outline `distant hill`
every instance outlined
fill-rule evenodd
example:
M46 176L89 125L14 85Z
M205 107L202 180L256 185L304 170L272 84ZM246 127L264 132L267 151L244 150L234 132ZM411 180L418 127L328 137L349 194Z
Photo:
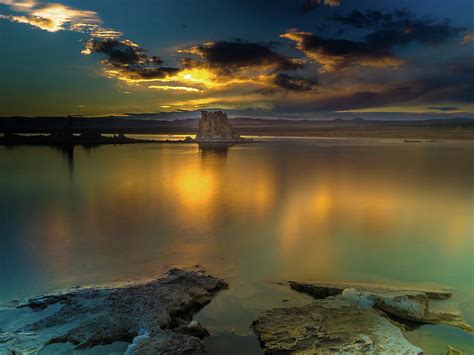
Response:
M228 119L233 126L241 135L272 136L345 136L404 137L422 136L437 138L442 136L457 137L464 139L474 139L474 119L458 117L460 118L417 120L370 120L359 118L351 119L313 120L265 119L259 118L238 117ZM74 117L70 120L74 132L121 133L166 134L192 134L196 132L197 126L197 119L193 118L170 120L161 120L125 116L127 117L102 117L98 118L82 117ZM0 117L0 132L23 133L48 133L64 129L68 124L68 117Z

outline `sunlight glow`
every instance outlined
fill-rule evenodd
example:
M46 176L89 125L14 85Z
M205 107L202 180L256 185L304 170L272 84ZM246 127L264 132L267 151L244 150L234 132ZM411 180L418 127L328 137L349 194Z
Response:
M150 85L152 86L148 86L148 88L153 89L168 91L168 90L183 91L196 92L200 92L200 90L195 88L189 87L179 86L159 85Z

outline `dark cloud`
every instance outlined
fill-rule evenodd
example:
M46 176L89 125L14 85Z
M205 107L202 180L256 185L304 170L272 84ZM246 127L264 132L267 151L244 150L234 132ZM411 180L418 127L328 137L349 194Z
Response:
M302 50L308 57L322 64L322 71L331 71L352 68L356 66L389 67L397 67L405 62L397 57L392 52L395 46L408 44L414 42L425 44L438 44L459 37L467 32L465 28L453 26L448 20L440 23L425 17L419 18L407 11L401 10L385 13L375 10L368 10L364 12L354 10L347 15L334 15L328 19L335 22L360 29L371 29L371 32L366 35L360 41L335 38L326 38L307 32L300 32L292 30L281 36L296 41L298 49ZM343 33L339 31L339 35Z
M338 6L341 4L341 0L304 0L302 8L302 13L306 13L320 6L326 6L333 7Z
M358 91L327 96L319 95L312 100L301 102L287 102L277 103L274 109L278 112L315 112L340 111L362 109L377 107L383 107L383 105L395 105L401 102L406 102L412 99L414 94L413 88L409 87L397 87L393 88L388 88L384 90L376 91Z
M377 90L371 90L350 92L327 96L322 95L306 102L293 103L288 102L275 105L275 111L290 112L340 111L383 107L390 106L425 105L430 103L443 101L448 102L455 102L470 103L474 102L474 94L470 94L474 89L474 84L449 78L447 75L436 79L425 77L406 82L405 85L391 86L388 85ZM449 112L448 108L457 111L457 107L447 107L429 107L429 109L437 109L442 112Z
M454 27L446 23L427 23L420 20L414 21L399 21L391 25L378 30L366 36L366 40L372 45L378 47L383 47L387 48L397 45L405 45L413 42L417 42L425 44L439 44L447 41L460 35L465 29L458 27Z
M293 77L283 73L278 73L275 77L273 81L274 84L279 87L289 91L307 91L312 90L313 86L317 84L316 80L303 78L304 77Z
M385 23L391 22L393 19L392 14L383 14L382 12L375 10L367 10L365 13L358 10L353 10L349 15L343 15L337 14L328 18L331 20L345 25L349 25L358 28L364 28L376 26Z
M418 87L421 94L427 103L445 102L456 103L460 102L465 103L474 103L474 63L470 55L465 55L452 60L447 61L431 66L426 66L418 78L413 79L414 84Z
M188 66L206 66L226 74L231 74L240 70L255 67L267 67L276 71L290 71L300 69L304 66L301 62L286 57L273 51L266 45L258 43L252 43L240 41L226 42L228 41L220 41L216 42L211 42L192 47L188 49L180 51L182 53L188 53L196 55L202 58L202 60L196 60L185 57L182 61L183 65Z
M367 43L376 48L389 48L398 45L405 45L414 42L426 44L437 44L442 43L459 36L467 30L465 28L452 26L448 20L441 23L425 17L419 18L407 11L403 10L399 10L389 13L383 13L379 11L367 10L363 12L356 10L347 15L336 15L330 18L331 20L339 23L357 28L374 28L374 31L365 37Z
M117 66L138 64L147 63L157 65L163 64L163 60L160 58L155 56L149 57L140 46L128 40L108 39L103 40L97 39L91 39L85 47L92 52L107 54L107 60L112 64Z
M86 48L83 52L84 54L99 53L106 55L105 63L117 70L119 75L125 79L138 80L160 79L177 73L179 68L163 67L164 61L160 58L156 56L149 56L141 46L129 40L108 39L100 39L94 38L87 41Z
M388 49L373 47L368 42L339 39L328 39L317 36L307 32L290 31L285 34L281 35L281 37L287 38L296 42L296 47L305 53L306 56L316 61L322 65L322 71L330 71L348 69L357 66L390 67L395 67L403 64L403 61L395 57Z
M435 107L427 107L428 109L432 110L443 111L441 112L456 111L460 109L458 107L450 106L437 106Z

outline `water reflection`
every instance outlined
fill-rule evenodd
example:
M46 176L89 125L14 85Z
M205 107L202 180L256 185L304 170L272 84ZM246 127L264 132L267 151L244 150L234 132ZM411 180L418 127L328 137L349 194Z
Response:
M0 270L1 302L61 287L153 276L171 265L202 265L209 271L228 279L241 295L233 295L243 303L255 298L257 287L270 281L296 278L442 284L472 295L473 211L473 146L469 144L421 145L338 143L306 141L228 146L205 146L169 144L114 146L103 146L90 151L77 147L59 157L46 148L28 147L0 151ZM259 290L263 308L272 296Z
M54 149L62 155L67 161L67 165L69 174L69 178L72 182L73 181L74 173L74 147L75 146L72 145L68 146L53 146L52 149Z
M199 146L199 150L203 159L210 158L220 158L225 159L227 155L230 146L232 146L231 144L223 143L200 143Z
M425 266L410 275L411 281L430 280L444 283L453 281L441 266L459 267L468 260L466 250L472 250L472 185L467 173L470 150L465 151L466 159L442 160L433 152L419 147L403 152L396 147L382 147L383 153L372 149L355 153L353 148L329 150L304 145L298 149L278 146L198 146L154 145L148 146L99 147L93 153L80 148L62 151L67 160L64 166L60 161L51 162L47 171L37 171L29 161L31 152L26 148L6 153L17 155L9 173L2 173L2 181L12 189L7 194L20 194L20 189L31 189L32 197L15 217L20 222L13 235L30 246L41 265L35 265L35 259L23 266L70 272L78 271L77 261L84 258L103 267L106 260L127 258L147 259L154 251L174 256L156 258L154 266L163 258L172 263L174 258L209 264L208 256L223 255L229 246L236 256L259 266L260 277L284 275L326 278L370 278L407 279L398 269L414 264L420 253L437 257L436 273ZM65 165L67 173L75 178L75 185L70 185L60 178ZM53 265L69 253L73 253L69 267ZM375 274L368 271L382 260L386 267ZM24 169L18 181L10 177L18 174L15 169ZM135 266L128 263L126 267L131 273ZM261 256L252 255L254 251L261 251ZM67 241L68 246L61 247L61 241ZM22 153L27 160L20 164ZM19 241L16 252L22 253ZM466 276L470 273L464 269L461 274ZM452 155L448 148L443 154Z

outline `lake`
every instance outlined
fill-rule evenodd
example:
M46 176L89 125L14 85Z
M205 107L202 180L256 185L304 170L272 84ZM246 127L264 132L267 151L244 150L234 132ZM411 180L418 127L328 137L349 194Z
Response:
M222 292L195 317L213 333L205 342L210 354L261 353L258 343L248 325L261 311L273 307L301 305L309 301L309 297L292 291L277 283L288 279L377 282L398 285L434 286L452 289L455 297L438 305L444 309L461 311L468 322L474 325L474 142L451 142L405 143L401 140L380 139L262 138L262 142L225 147L201 148L193 144L138 144L62 150L45 147L0 148L0 304L77 285L92 285L141 280L160 275L169 267L198 267L229 282L229 290ZM410 341L431 353L444 353L447 344L469 353L474 353L474 335L446 326L424 326L406 334Z

